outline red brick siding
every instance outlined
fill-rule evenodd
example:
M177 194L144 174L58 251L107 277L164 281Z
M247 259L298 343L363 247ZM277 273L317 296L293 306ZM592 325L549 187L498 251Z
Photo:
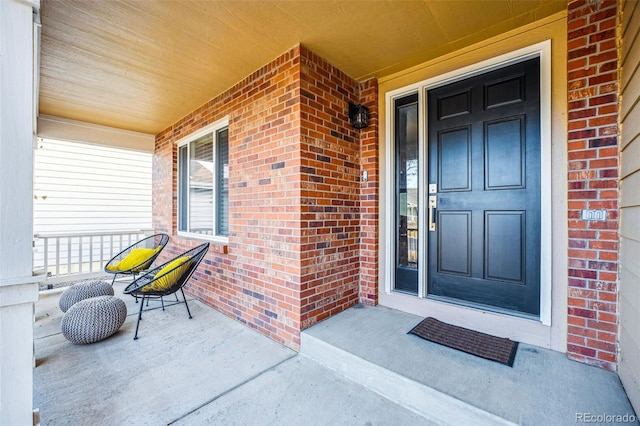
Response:
M300 342L300 330L357 303L359 299L360 259L360 133L348 124L348 101L358 102L360 87L356 82L303 47L297 46L157 135L154 162L154 229L171 234L171 247L163 253L167 258L200 242L176 236L177 195L176 191L177 159L176 141L225 116L229 118L229 246L214 244L187 291L197 298L279 342L297 350ZM374 83L370 83L367 91L377 90ZM367 138L375 138L370 131L366 131Z
M302 227L303 231L301 253L301 299L302 327L307 327L357 303L359 291L360 195L360 148L359 131L350 126L348 116L348 102L359 103L358 83L304 48L301 63L301 83L302 159L300 172L302 180Z
M577 0L569 3L568 10L568 217L569 236L568 343L567 351L569 358L615 370L617 361L617 344L618 216L618 158L618 61L616 33L618 12L616 0ZM581 209L607 209L607 221L581 221Z
M361 238L360 247L360 302L375 306L378 302L378 261L379 237L378 232L379 220L379 172L378 127L378 87L377 80L372 79L360 84L360 102L369 108L370 118L369 127L360 131L361 173L366 171L369 179L361 182L360 189Z
M230 225L228 267L235 269L229 286L220 290L220 295L209 302L231 316L279 342L294 348L299 347L299 239L300 193L298 172L300 163L299 146L299 78L300 66L299 51L297 48L272 62L237 85L238 93L227 93L225 104L234 106L230 116L230 156L229 207Z
M299 48L294 48L157 135L154 159L154 229L171 234L171 248L163 253L169 256L202 242L176 236L177 194L176 190L177 154L175 142L201 128L226 116L229 120L229 248L214 243L187 291L195 297L281 343L294 348L299 347L299 236L300 232L299 143L299 83L300 65Z

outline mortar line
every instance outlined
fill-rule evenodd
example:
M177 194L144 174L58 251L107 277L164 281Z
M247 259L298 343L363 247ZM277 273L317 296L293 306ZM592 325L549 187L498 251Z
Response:
M243 381L233 386L219 394L197 407L177 418L167 423L167 425L171 425L183 419L192 414L198 410L215 401L250 382L268 372L278 367L287 361L299 355L300 354L296 353L270 367L269 368L249 377Z

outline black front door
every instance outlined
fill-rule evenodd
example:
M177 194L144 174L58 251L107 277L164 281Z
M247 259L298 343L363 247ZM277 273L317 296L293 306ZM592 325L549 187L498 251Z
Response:
M539 58L522 62L428 91L428 124L429 204L430 214L428 236L428 294L472 305L478 304L535 315L539 315L540 260L540 117Z

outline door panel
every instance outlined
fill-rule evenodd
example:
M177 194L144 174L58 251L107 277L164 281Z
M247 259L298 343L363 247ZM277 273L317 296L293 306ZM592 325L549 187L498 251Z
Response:
M439 212L437 222L439 226L438 241L439 256L438 257L438 272L467 276L471 275L470 249L471 245L471 212L467 211L449 211L445 212Z
M524 163L525 159L524 116L519 116L486 124L485 135L485 150L486 154L485 161L485 189L490 190L513 188L525 188L525 170Z
M453 191L460 191L471 190L470 183L471 162L470 155L470 127L464 127L459 129L454 129L444 132L439 135L439 140L438 159L440 192Z
M486 213L485 228L485 279L501 280L524 285L524 275L525 265L523 253L525 224L524 225L525 212L511 212L490 211Z
M436 230L428 232L428 294L457 300L462 303L478 304L535 315L539 315L540 215L539 59L535 58L428 91L429 184L437 184Z
M468 90L461 93L452 94L447 96L444 96L438 99L438 106L437 111L439 120L450 118L457 116L471 113L471 92Z
M525 87L526 83L524 75L519 75L513 78L507 78L501 81L497 81L490 83L484 85L485 91L485 109L504 106L514 103L523 102L525 101Z

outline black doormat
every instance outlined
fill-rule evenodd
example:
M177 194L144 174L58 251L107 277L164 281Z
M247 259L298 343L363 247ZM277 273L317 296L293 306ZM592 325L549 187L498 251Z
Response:
M490 360L496 361L512 367L516 354L518 343L505 338L501 338L441 322L432 317L428 317L423 320L411 330L409 332L430 341Z

